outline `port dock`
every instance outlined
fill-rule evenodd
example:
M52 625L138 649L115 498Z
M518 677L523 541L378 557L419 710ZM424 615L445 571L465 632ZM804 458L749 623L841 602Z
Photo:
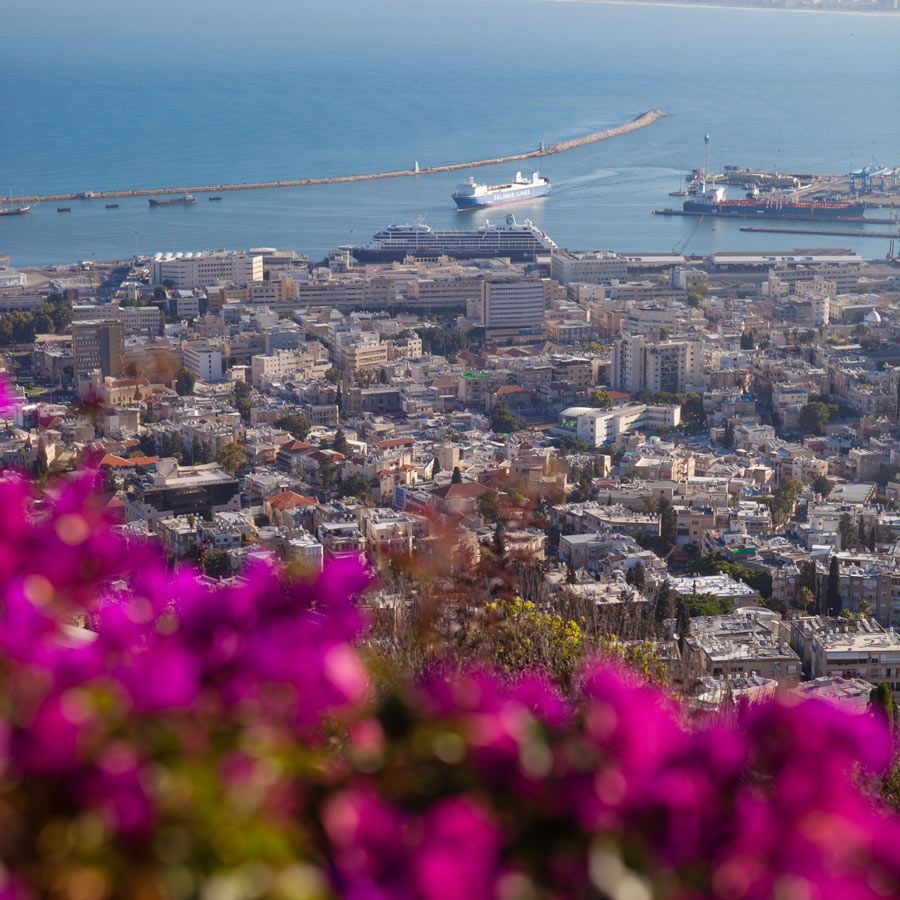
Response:
M421 167L417 162L413 168L335 176L301 178L282 180L203 185L183 185L166 187L140 188L98 191L79 191L5 198L5 202L30 203L45 201L64 201L76 199L105 199L121 197L149 197L154 195L211 193L282 188L289 188L417 176L493 165L553 155L639 130L666 116L661 109L651 109L622 124L567 140L546 145L542 142L537 148L522 152L483 159Z
M703 217L745 220L757 220L761 217L755 213L749 213L743 216L734 213L722 214L711 212L688 211L671 208L652 209L653 215L695 217ZM867 217L863 219L855 218L820 218L804 219L811 222L824 221L842 223L852 222L861 226L870 225L898 225L898 220L894 218L885 218ZM781 231L784 229L769 229L761 227L746 226L740 230L774 230ZM848 231L847 234L867 234L861 231ZM792 221L797 221L797 216L784 217ZM771 215L766 218L776 218ZM813 232L799 232L803 233L815 233Z
M884 238L895 239L900 238L900 230L892 232L882 231L867 231L843 229L768 227L769 226L741 226L739 230L743 232L753 232L809 235L848 236L868 238Z

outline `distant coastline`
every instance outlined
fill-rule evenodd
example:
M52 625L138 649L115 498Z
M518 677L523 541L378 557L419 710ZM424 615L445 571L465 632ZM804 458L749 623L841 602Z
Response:
M625 6L643 5L708 9L712 8L746 10L757 10L787 12L824 13L876 16L886 16L891 17L900 15L900 10L880 9L856 9L832 7L826 8L806 5L796 6L766 4L759 2L750 2L744 3L725 0L551 0L550 2L581 4L627 5Z

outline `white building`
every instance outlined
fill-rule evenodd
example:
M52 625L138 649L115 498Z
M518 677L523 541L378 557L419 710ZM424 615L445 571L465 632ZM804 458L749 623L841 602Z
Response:
M560 283L566 285L573 283L598 284L608 284L614 281L626 281L628 276L628 267L627 260L615 253L608 251L576 252L560 249L551 252L551 278Z
M481 285L481 315L482 325L487 328L504 328L539 325L543 323L545 314L545 284L538 278L499 277L486 279Z
M222 349L206 343L185 343L182 348L185 368L193 374L197 379L207 382L215 382L223 379L223 362Z
M176 289L192 289L225 281L237 284L245 284L263 279L263 256L249 254L242 251L216 251L212 252L156 254L151 261L150 270L152 284L170 283Z
M604 410L587 407L570 407L559 413L559 424L551 429L551 433L561 437L570 437L585 441L593 448L612 442L621 434L640 429L652 429L656 430L675 427L680 423L681 406L677 405L669 406L650 406L643 404L631 404Z
M259 354L251 357L251 377L252 383L256 388L264 387L273 382L282 381L308 373L308 377L312 377L312 370L319 362L317 353L300 350L286 350L277 350L269 354ZM326 366L327 360L323 360L320 365Z

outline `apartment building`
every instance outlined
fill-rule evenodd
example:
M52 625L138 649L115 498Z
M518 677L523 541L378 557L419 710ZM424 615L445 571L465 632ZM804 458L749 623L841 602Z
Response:
M647 391L651 393L686 391L702 384L702 346L699 341L650 341L640 335L627 335L614 342L611 385L614 389L635 392Z
M686 680L690 681L707 676L724 677L753 673L761 677L775 680L779 685L793 687L800 681L801 661L797 653L776 634L774 623L765 616L766 610L752 612L740 611L730 615L692 618L690 635L685 636L683 651L683 668Z
M112 320L105 321L77 322L72 324L72 333L75 376L79 378L94 370L98 370L105 376L118 377L122 372L123 340L123 328L120 322Z
M185 342L182 347L184 366L190 372L199 380L207 382L215 382L223 379L223 356L221 347L209 343L193 342Z
M386 365L389 361L389 346L384 341L360 339L351 343L343 344L340 349L340 358L342 369L347 373L353 374L364 369L378 368Z

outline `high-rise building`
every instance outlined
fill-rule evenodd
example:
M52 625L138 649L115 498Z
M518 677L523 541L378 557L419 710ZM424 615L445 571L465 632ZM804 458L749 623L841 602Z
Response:
M76 377L96 370L101 372L103 377L111 376L116 377L122 373L123 336L123 325L118 321L107 320L103 321L76 322L72 324L74 365Z
M545 316L545 287L543 282L536 278L508 277L488 277L482 284L481 296L482 308L482 320L485 328L505 328L543 325Z
M685 391L698 386L702 379L702 350L698 341L686 340L648 341L640 335L626 335L614 343L611 385L614 389L635 392L647 391L651 393Z

